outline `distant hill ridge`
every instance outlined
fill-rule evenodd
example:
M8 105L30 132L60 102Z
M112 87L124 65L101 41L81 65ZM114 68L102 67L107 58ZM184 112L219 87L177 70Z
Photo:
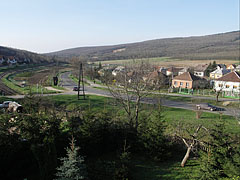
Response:
M0 58L6 60L10 58L10 59L15 58L18 62L19 60L23 61L26 60L30 62L31 63L41 63L49 61L50 58L44 55L39 54L23 50L16 49L7 47L0 46Z
M141 42L108 46L81 47L64 50L45 54L48 55L52 55L64 58L69 58L81 56L88 60L105 60L124 59L128 59L134 57L142 58L157 57L168 57L182 59L194 59L198 60L205 59L229 59L233 60L240 59L239 44L240 46L240 31L235 31L231 32L217 34L202 36L184 37L174 38L170 38L151 40Z

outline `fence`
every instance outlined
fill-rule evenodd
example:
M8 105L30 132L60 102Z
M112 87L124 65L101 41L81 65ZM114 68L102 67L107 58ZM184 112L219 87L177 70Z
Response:
M216 92L212 89L194 89L178 88L170 88L168 92L174 93L185 94L200 96L216 96ZM220 97L235 98L237 99L240 98L240 93L229 91L230 92L224 91L220 93Z

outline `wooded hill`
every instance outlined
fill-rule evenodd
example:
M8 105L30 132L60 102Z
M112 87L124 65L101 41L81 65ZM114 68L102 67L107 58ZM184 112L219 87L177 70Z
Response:
M168 57L182 59L194 59L199 60L210 59L230 59L232 60L239 59L240 54L239 50L240 42L240 31L235 31L231 32L202 36L191 37L177 38L171 38L151 40L142 42L126 44L107 46L83 47L68 49L56 52L49 53L45 55L55 55L59 57L66 58L78 57L81 56L87 60L105 60L124 59L128 59L134 57L142 58L157 57Z
M30 52L28 51L22 50L11 48L0 46L0 56L6 59L9 57L13 57L19 60L29 59L32 63L41 63L49 61L53 60L52 59L52 57L48 57L44 55L39 54Z

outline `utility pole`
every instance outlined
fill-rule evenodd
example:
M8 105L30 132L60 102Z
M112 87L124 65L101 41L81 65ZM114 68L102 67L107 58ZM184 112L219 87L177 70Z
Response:
M84 85L83 76L83 72L82 63L80 63L79 73L78 88L78 100L80 100L80 96L83 96L84 101L85 99L85 92ZM80 91L82 91L82 94L80 94ZM82 83L82 87L81 89L81 85Z

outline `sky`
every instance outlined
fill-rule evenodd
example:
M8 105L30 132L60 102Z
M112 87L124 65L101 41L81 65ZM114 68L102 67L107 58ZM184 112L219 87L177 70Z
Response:
M27 50L39 53L44 53L77 47L90 46L111 45L143 41L147 40L164 38L196 36L220 33L239 30L239 0L0 0L0 46L4 46Z

